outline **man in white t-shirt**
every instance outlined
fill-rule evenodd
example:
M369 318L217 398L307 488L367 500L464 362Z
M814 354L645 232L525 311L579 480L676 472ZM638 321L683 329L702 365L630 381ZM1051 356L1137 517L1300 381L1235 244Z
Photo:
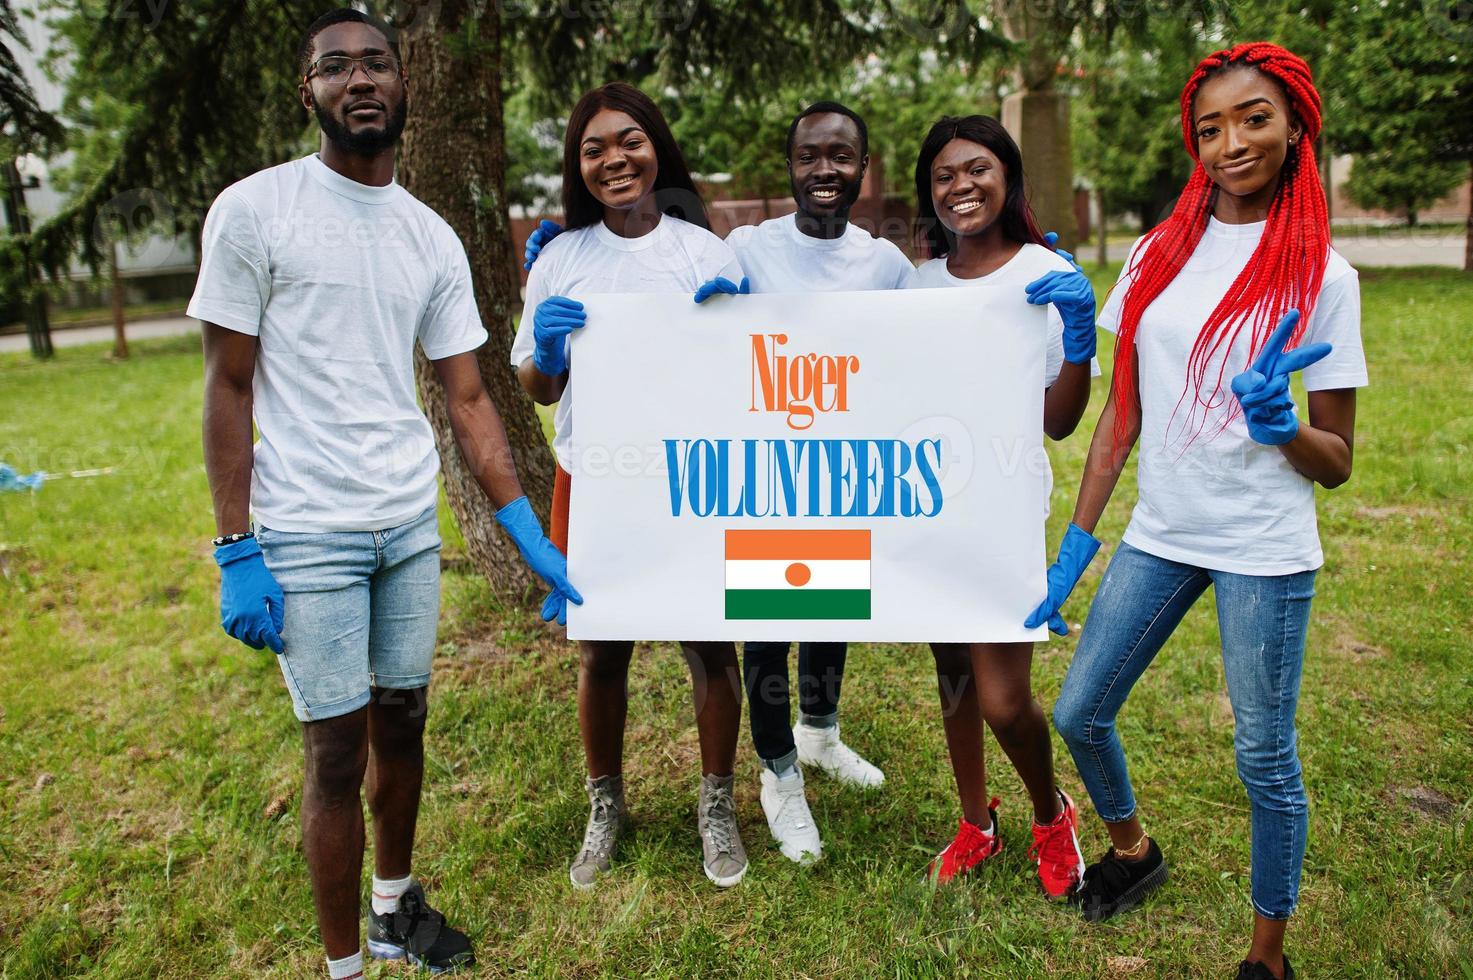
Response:
M860 193L868 161L867 126L858 114L836 102L816 102L794 117L785 149L796 213L732 230L725 241L736 252L750 292L814 292L905 288L914 272L913 264L897 246L850 223L849 214ZM837 710L847 651L846 643L803 643L799 645L799 718L792 726L787 642L747 642L743 651L743 668L754 746L763 763L761 800L769 826L785 857L806 864L821 856L821 840L807 803L800 763L817 767L851 786L874 787L883 784L883 773L840 740ZM527 268L561 229L545 220L526 242ZM737 292L738 284L723 276L702 287L695 297L700 301L718 292Z
M274 650L303 731L305 754L302 837L330 977L362 976L359 918L364 835L360 791L367 771L376 856L368 936L371 954L444 970L475 961L468 940L427 903L409 872L423 770L423 734L439 604L438 457L431 428L417 404L412 355L417 342L445 386L448 414L465 460L530 566L552 586L543 617L565 615L565 601L582 601L567 580L565 559L544 537L520 487L499 416L483 385L474 353L485 341L465 250L450 225L393 181L395 148L408 110L408 81L385 29L357 10L339 9L320 18L307 30L300 52L300 98L321 127L320 152L255 174L221 191L204 224L201 266L188 313L204 322L204 455L216 516L222 627L253 648ZM261 437L252 447L252 419Z

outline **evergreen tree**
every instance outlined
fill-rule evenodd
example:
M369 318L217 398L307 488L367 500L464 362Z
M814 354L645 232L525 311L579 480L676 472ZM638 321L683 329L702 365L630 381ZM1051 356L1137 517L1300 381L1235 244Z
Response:
M1473 21L1469 5L1448 0L1385 0L1346 7L1336 15L1335 32L1340 44L1333 58L1333 84L1328 87L1330 138L1337 151L1358 155L1351 177L1352 191L1359 202L1416 212L1449 192L1460 176L1473 176ZM1464 268L1473 272L1473 210L1470 206Z

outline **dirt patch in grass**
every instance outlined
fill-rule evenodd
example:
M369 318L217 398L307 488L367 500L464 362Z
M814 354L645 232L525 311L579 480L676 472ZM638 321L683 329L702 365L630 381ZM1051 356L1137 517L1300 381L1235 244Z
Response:
M42 567L41 563L32 559L30 552L26 548L7 545L0 542L0 577L8 579L23 572L34 575L40 572Z
M1370 644L1355 640L1342 640L1337 643L1335 648L1337 653L1346 659L1354 663L1366 663L1382 660L1387 657L1387 651L1380 647Z
M1419 785L1408 787L1395 787L1388 794L1401 800L1414 811L1443 823L1449 822L1458 807L1457 802L1445 794L1429 787Z
M567 641L550 631L540 634L517 633L515 643L504 643L501 632L490 632L454 639L454 656L436 656L433 667L434 677L441 680L451 679L467 686L484 685L492 680L505 691L510 681L512 690L535 687L546 681L548 675L565 672L563 662L569 651ZM539 662L533 669L507 670L508 665L530 658Z
M1327 651L1337 661L1360 665L1384 661L1389 657L1388 650L1364 640L1358 635L1354 626L1339 616L1326 616L1322 621L1323 627L1328 629L1332 637Z

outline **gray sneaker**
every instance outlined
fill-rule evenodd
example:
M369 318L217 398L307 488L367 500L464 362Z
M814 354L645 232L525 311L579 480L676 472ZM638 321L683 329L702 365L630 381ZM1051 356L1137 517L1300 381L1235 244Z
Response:
M733 776L705 775L701 780L698 825L703 847L703 863L706 876L719 887L729 887L741 881L747 869L748 863L736 819L733 794Z
M611 858L628 821L622 775L586 779L586 790L590 804L590 812L581 850L570 868L569 877L574 887L584 891L593 888L598 874L608 872L611 867Z

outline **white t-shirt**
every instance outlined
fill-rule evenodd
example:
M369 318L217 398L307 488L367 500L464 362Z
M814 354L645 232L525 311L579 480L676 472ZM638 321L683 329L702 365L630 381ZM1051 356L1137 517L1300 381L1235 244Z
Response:
M796 215L787 215L757 224L733 227L725 241L735 252L754 293L884 290L904 288L913 272L913 264L893 242L872 235L850 222L841 237L827 241L803 234L796 225Z
M543 248L528 277L523 310L509 360L515 368L533 355L535 347L533 328L534 312L543 299L563 295L591 306L590 296L612 293L693 293L702 284L720 275L736 283L744 274L731 248L711 232L669 215L664 215L652 231L638 238L622 238L600 223L560 234ZM562 469L575 474L571 447L575 376L569 349L569 377L554 414L554 452Z
M1073 265L1052 250L1033 243L1025 243L1014 257L1001 267L982 277L968 279L955 276L947 268L945 257L928 260L917 267L908 284L910 288L927 288L1011 285L1022 291L1030 283L1051 271L1072 271ZM1045 353L1045 387L1053 386L1064 364L1063 321L1057 309L1051 305L1047 309L1048 334ZM1052 491L1053 483L1051 468L1045 473L1048 491L1045 497L1045 518L1048 513L1048 499ZM1101 371L1097 358L1091 358L1090 377L1100 376Z
M253 387L255 422L260 434L255 450L250 504L256 521L273 529L300 532L378 530L405 523L435 504L439 461L430 426L417 405L412 350L417 340L430 360L478 349L487 339L475 302L469 264L462 243L442 218L395 183L380 187L362 184L334 172L314 154L255 174L225 189L211 207L203 229L201 266L188 315L259 339Z
M1136 336L1143 423L1137 448L1139 496L1124 541L1161 558L1209 569L1251 575L1284 575L1318 568L1324 562L1317 532L1313 482L1295 471L1278 448L1253 442L1240 412L1220 429L1237 404L1229 383L1249 365L1250 336L1246 325L1233 344L1210 361L1203 399L1220 376L1222 389L1210 409L1189 416L1193 401L1186 389L1188 357L1202 325L1247 263L1262 236L1265 222L1229 226L1210 218L1205 234L1183 269L1142 315ZM1331 342L1333 353L1300 372L1307 391L1354 388L1368 384L1360 331L1360 298L1356 271L1331 249L1319 296L1300 343ZM1128 281L1125 270L1102 310L1099 326L1117 333Z

